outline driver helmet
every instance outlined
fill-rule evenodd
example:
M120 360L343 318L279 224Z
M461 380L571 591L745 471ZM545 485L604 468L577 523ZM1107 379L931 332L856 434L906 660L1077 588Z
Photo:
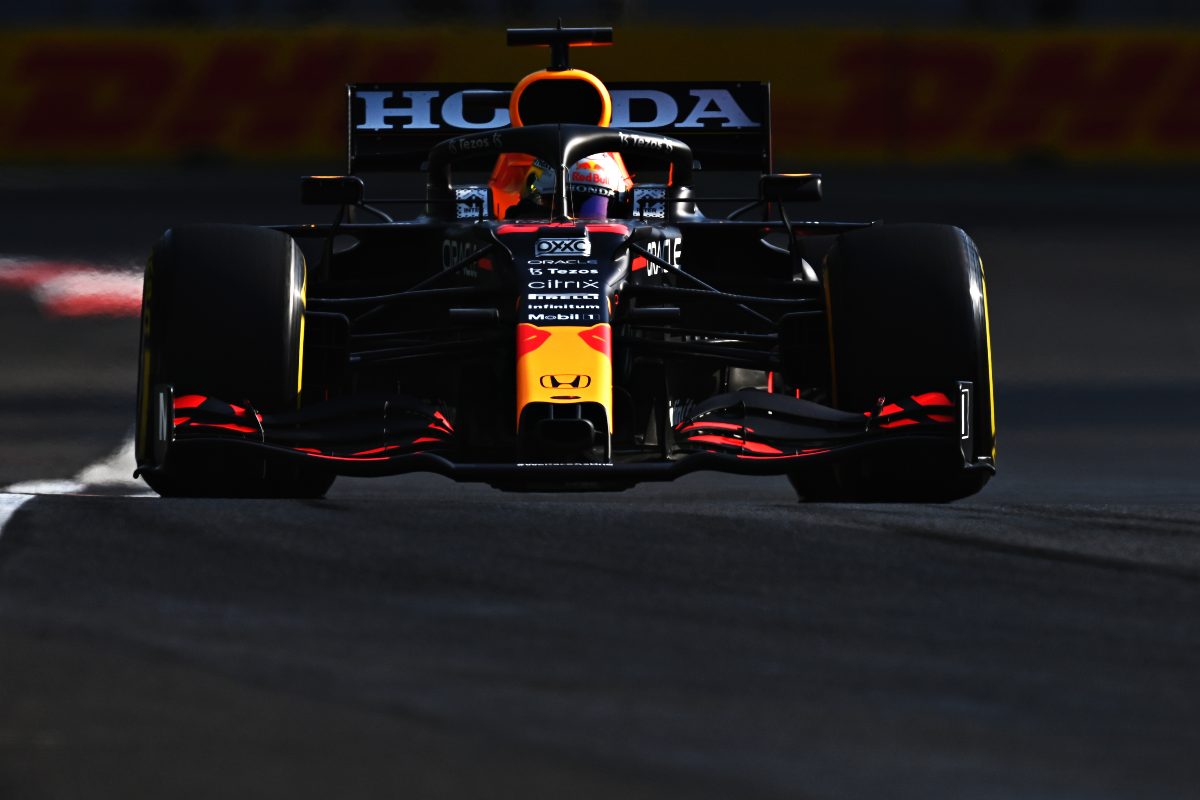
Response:
M515 201L503 212L506 219L546 219L550 212L555 187L556 171L550 164L540 159L532 159L527 167L517 167L524 172L516 172L506 185L502 184L502 191L510 196L515 195ZM494 177L491 185L497 185Z
M624 193L621 168L611 154L601 153L584 158L572 165L568 177L568 189L573 217L579 219L603 219L609 217Z
M547 162L541 159L535 159L528 170L520 190L520 201L525 204L542 205L548 206L554 191L556 174L554 168Z

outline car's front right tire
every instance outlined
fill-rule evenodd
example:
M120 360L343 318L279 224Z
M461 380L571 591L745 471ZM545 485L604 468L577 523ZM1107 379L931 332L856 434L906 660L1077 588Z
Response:
M138 382L136 451L147 485L163 496L315 497L323 495L333 481L332 474L313 465L277 460L249 450L170 447L163 464L153 463L153 394L157 385L172 385L175 395L198 394L249 406L264 412L296 409L302 380L306 267L303 256L292 237L271 229L231 225L193 225L171 229L156 243L147 265L144 282Z

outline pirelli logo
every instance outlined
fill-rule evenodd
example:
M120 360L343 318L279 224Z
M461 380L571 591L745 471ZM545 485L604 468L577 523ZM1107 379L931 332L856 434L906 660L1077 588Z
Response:
M598 301L600 297L599 293L583 292L576 293L532 293L527 296L530 301L558 301L562 302L569 301Z

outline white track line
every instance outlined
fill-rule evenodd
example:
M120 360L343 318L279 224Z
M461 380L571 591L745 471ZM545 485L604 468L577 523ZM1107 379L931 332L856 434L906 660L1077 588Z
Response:
M0 291L29 291L47 316L137 316L140 306L140 270L82 262L73 262L26 258L0 257ZM110 456L87 467L71 480L26 481L0 488L0 533L17 510L36 495L78 494L90 486L128 488L128 496L153 496L142 483L131 478L134 467L133 440L131 436Z
M124 488L138 495L149 494L144 484L131 476L136 466L133 436L129 436L108 456L84 468L71 479L34 480L17 483L4 487L0 491L19 494L64 494L77 493L89 487Z
M126 490L123 496L134 497L155 497L141 481L131 477L135 466L134 441L131 435L109 456L84 468L72 479L24 481L0 488L0 535L12 515L27 501L39 495L55 495L78 494L91 487Z
M131 434L115 451L106 458L83 469L75 476L75 480L86 485L125 486L143 493L148 492L143 481L131 477L136 466L135 443Z
M34 495L26 494L10 494L0 493L0 536L3 535L4 528L9 520L22 505L29 500L33 499Z

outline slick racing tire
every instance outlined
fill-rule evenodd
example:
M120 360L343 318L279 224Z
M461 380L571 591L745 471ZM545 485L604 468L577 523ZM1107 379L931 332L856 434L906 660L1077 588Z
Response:
M276 230L234 225L192 225L168 230L154 247L145 272L139 369L136 447L139 465L151 465L142 474L151 488L163 496L320 497L331 486L334 477L325 470L287 460L270 459L254 451L227 448L169 446L163 464L153 464L151 405L154 386L173 385L175 396L199 394L269 412L297 408L302 372L306 266L294 239Z
M973 383L971 418L973 449L965 461L955 441L921 452L905 450L847 461L818 474L791 476L803 500L827 500L918 502L948 502L979 492L992 473L995 440L991 359L985 284L981 259L972 240L961 230L947 225L880 225L841 235L826 256L823 271L829 330L833 397L836 408L863 413L875 408L880 397L898 399L936 390L957 401L960 380Z

